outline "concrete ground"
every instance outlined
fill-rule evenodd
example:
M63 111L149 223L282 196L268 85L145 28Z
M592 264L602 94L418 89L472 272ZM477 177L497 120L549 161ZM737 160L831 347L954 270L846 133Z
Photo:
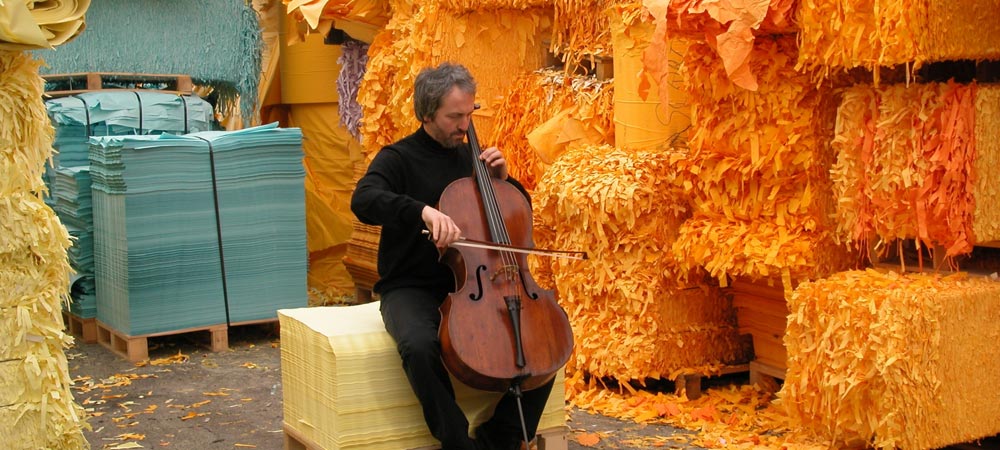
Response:
M75 400L91 412L90 430L84 432L93 449L170 449L185 450L240 449L280 450L284 447L279 335L273 325L235 327L229 330L229 351L210 352L207 331L149 339L149 361L144 364L131 363L99 344L79 342L67 350L70 374L76 381L74 389ZM569 412L568 449L698 449L681 443L688 439L671 439L691 432L666 426L637 424L574 409ZM1000 448L1000 442L993 438L990 442L954 448ZM600 442L581 444L581 435L600 435Z
M152 338L149 342L149 361L142 365L131 363L99 344L78 342L67 351L71 376L76 380L74 390L75 400L93 413L88 421L92 429L84 432L93 449L123 449L140 448L193 450L255 448L262 450L278 450L284 447L279 335L272 325L233 327L229 332L229 351L210 352L207 332ZM568 450L638 448L634 442L643 436L664 436L688 432L664 426L646 426L575 410L570 412ZM574 437L584 433L601 433L601 442L592 446L582 446Z

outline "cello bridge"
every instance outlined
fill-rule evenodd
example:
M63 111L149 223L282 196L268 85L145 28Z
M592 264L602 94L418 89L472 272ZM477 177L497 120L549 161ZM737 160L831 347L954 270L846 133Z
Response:
M516 279L519 275L519 266L515 265L503 265L492 274L490 278L491 281L496 281L496 278L500 276L505 276L507 281L512 281Z

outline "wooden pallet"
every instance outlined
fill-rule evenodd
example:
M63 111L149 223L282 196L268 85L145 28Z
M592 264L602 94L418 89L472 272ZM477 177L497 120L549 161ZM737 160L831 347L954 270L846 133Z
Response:
M674 380L675 384L675 393L679 396L685 393L688 399L693 400L701 397L702 393L702 383L703 379L709 377L701 374L681 374ZM716 376L735 374L748 372L750 368L748 364L739 364L735 365L725 366Z
M567 430L566 427L555 427L544 430L538 432L536 441L537 445L537 450L568 450ZM284 450L325 450L316 443L305 437L299 432L285 422L283 427L284 433ZM409 450L439 450L441 446L428 446Z
M749 381L751 385L756 385L762 389L772 392L777 392L779 385L778 380L784 380L786 372L785 368L774 367L757 361L752 361L749 363L750 377Z
M79 338L84 343L96 343L98 334L97 331L96 318L82 318L67 311L63 311L63 317L65 326L68 333Z
M262 319L237 322L229 322L228 328L247 326L253 326L268 327L275 335L280 334L280 324L279 320L276 316L275 318Z
M53 98L64 97L90 91L115 89L122 90L136 90L160 92L181 95L190 95L193 90L193 83L190 76L177 74L149 74L127 73L97 72L58 74L43 75L46 85L45 97Z
M136 362L148 359L148 338L209 331L211 337L210 342L211 351L216 352L228 350L228 326L223 324L201 327L196 327L165 332L154 333L137 336L131 336L114 329L97 319L97 341L102 345L131 362Z

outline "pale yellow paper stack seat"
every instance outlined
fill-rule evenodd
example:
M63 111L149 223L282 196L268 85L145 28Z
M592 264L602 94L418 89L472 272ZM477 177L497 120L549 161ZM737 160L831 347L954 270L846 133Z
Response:
M324 450L346 449L385 450L412 449L439 445L426 427L419 404L408 383L392 338L384 329L377 301L360 305L320 307L279 310L284 416L285 426L301 440ZM488 418L500 394L475 390L453 380L458 400L473 427ZM562 430L565 424L564 377L561 370L538 428L540 433L547 430Z

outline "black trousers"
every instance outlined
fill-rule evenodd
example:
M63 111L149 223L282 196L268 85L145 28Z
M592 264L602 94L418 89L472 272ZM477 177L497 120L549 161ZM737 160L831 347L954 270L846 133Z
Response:
M413 288L399 288L381 294L380 310L386 329L395 341L402 360L402 365L412 388L422 407L425 420L432 435L441 442L443 450L474 450L478 448L468 434L469 423L456 401L454 390L447 371L441 359L441 346L438 335L440 320L439 308L444 299L428 290ZM500 400L491 418L476 429L477 442L487 442L490 449L507 450L518 449L523 440L520 417L515 397L508 392ZM529 439L533 437L553 385L554 380L541 387L523 393L522 400L526 428Z

